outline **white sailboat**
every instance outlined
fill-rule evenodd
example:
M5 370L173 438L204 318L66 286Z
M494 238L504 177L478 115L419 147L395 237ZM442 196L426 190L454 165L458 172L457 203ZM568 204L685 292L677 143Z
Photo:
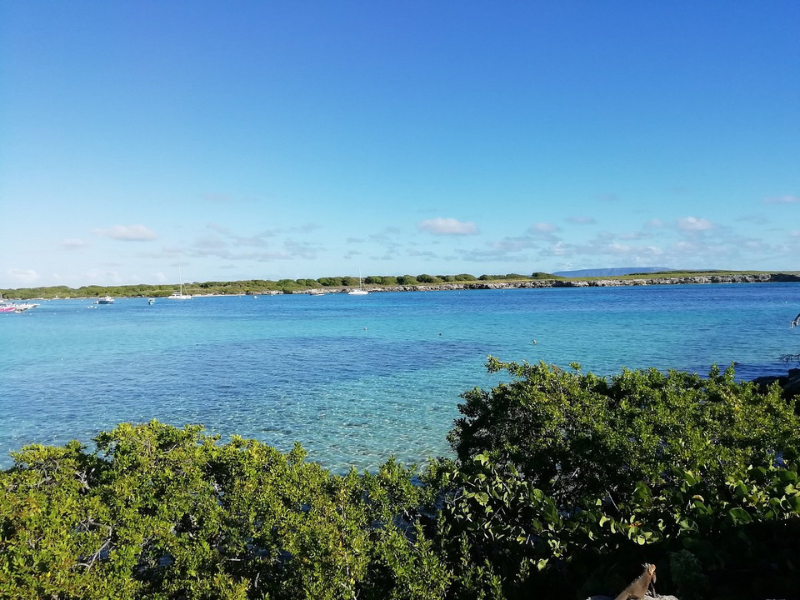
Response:
M185 294L182 279L182 275L179 267L180 291L173 292L167 299L180 300L187 300L192 298L192 295Z
M358 296L367 295L370 293L368 291L363 289L362 282L361 272L359 269L359 288L349 291L347 295L354 295Z

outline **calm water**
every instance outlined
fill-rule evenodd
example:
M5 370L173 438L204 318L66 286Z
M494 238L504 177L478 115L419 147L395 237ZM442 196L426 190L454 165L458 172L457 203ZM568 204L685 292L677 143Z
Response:
M144 422L155 418L171 424L202 423L213 433L253 437L286 450L299 440L315 460L335 470L372 468L393 454L406 463L449 452L444 438L456 416L460 393L477 385L485 387L497 382L499 375L487 376L483 364L490 353L504 360L544 361L564 366L574 361L595 373L610 374L622 369L653 366L708 373L709 365L739 363L736 374L742 379L787 370L777 357L787 352L800 352L800 331L788 327L800 308L799 284L731 284L610 288L401 293L380 293L358 298L345 295L203 298L186 301L123 299L113 305L91 308L88 300L51 301L21 315L0 313L0 467L10 466L9 452L29 443L62 444L71 439L87 440L123 421Z

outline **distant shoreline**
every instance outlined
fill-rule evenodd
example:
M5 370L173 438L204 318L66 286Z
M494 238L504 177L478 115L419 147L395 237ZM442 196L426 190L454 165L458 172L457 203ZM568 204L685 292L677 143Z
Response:
M745 283L800 283L800 275L781 273L771 273L767 274L739 275L719 275L676 277L633 278L551 279L506 282L500 281L481 281L461 283L449 283L425 285L364 287L370 292L431 291L505 289L556 288L615 287L665 285L708 284ZM343 288L339 290L325 290L329 293L346 292L349 288ZM311 290L293 293L310 293Z
M621 287L665 285L749 283L800 283L800 273L788 272L756 273L719 273L708 272L695 274L683 273L673 275L658 273L651 276L642 274L613 277L585 277L581 278L543 277L510 280L473 278L472 280L425 283L394 284L364 283L362 288L370 293L397 292L462 291L475 290L557 288ZM7 300L93 299L108 295L118 298L166 298L172 290L172 286L164 285L156 286L141 285L109 287L93 286L89 294L85 288L76 289L60 286L45 288L25 288L0 290ZM237 291L199 291L209 286L197 283L185 285L187 292L195 297L216 297L261 296L303 294L336 294L347 293L357 287L352 285L333 285L323 286L313 279L301 281L314 281L317 285L274 288L279 282L229 282L229 285L241 284ZM264 289L269 284L274 286L270 289Z

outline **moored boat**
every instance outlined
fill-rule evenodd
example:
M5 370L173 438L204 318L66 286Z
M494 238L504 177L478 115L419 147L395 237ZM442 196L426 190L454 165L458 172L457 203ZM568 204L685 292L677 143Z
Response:
M182 280L182 274L179 268L180 287L180 291L176 291L171 294L167 299L178 300L187 300L192 298L192 296L184 292L184 286Z
M364 295L368 295L369 293L367 290L363 289L362 277L361 276L361 272L359 269L359 289L354 289L348 292L347 291L348 295L357 295L359 296Z
M10 309L6 308L1 312L10 312L21 313L39 306L39 303L6 303L6 306L10 306Z

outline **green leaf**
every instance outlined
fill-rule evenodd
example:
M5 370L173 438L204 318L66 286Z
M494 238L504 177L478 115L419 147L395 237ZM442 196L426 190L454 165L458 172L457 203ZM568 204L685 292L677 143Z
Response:
M729 514L735 525L736 524L746 524L751 522L752 518L748 512L742 508L738 507L730 510Z

